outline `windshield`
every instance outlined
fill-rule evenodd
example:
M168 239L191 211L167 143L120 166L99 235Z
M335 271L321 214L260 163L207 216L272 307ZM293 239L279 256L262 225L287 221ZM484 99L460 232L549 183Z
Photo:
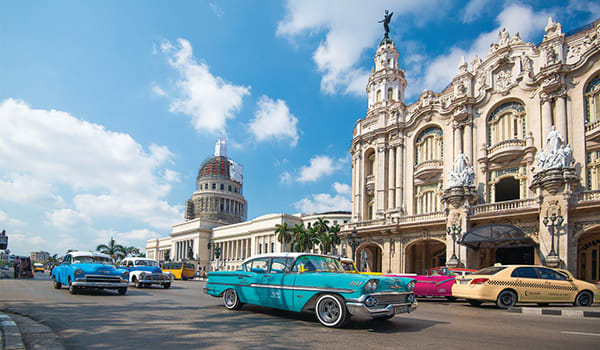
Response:
M147 266L158 267L158 262L151 260L136 260L135 263L136 266Z
M355 271L354 264L351 262L341 262L341 264L344 270L347 271Z
M303 266L304 271L311 272L345 272L344 268L343 268L338 259L331 257L307 255L303 256L300 256L296 261L292 270L292 271L297 272L301 271L300 267Z
M75 256L77 257L73 257L73 262L74 264L81 263L93 263L108 264L112 264L112 260L109 258L98 256Z
M473 274L477 275L493 275L501 271L507 267L504 266L491 266L493 267L489 267L479 270Z

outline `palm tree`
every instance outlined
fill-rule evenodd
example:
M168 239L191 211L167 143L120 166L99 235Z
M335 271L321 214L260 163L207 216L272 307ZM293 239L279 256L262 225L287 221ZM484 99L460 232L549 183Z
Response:
M295 248L296 252L309 252L312 246L311 237L311 229L307 230L305 229L303 224L296 224L293 229L294 235L294 240L296 243Z
M140 250L137 248L132 246L128 246L124 248L126 256L139 256L140 254Z
M335 225L330 227L329 232L329 239L332 245L333 248L341 243L341 239L338 234L341 230L341 227L337 224Z
M276 225L275 233L277 236L278 241L284 246L290 243L292 239L291 229L288 227L287 223L284 222L283 224L276 224L275 227Z
M47 264L52 263L56 264L58 260L58 254L53 254L53 255L48 257L46 261Z
M111 236L111 238L108 245L103 244L97 245L96 250L105 254L110 255L113 259L115 261L119 260L125 257L126 253L125 249L122 245L116 244L114 239Z

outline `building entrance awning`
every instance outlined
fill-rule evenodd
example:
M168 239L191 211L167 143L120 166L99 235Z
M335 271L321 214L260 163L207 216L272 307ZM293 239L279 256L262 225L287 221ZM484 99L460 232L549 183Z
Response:
M464 234L459 243L470 247L474 249L493 248L527 247L536 245L534 241L529 237L527 237L521 229L512 225L504 224L490 224L474 228L474 229Z

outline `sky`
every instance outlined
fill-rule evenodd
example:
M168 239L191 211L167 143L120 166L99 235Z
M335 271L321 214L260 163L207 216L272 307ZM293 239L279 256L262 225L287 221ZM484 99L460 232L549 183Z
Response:
M390 34L400 53L399 62L407 74L406 104L414 103L424 89L440 92L455 77L462 55L470 62L476 54L484 58L502 27L526 41L540 44L549 15L561 23L565 33L600 18L600 1L509 1L487 0L453 1L444 0L400 1L319 0L257 1L37 1L0 1L0 229L7 230L10 251L23 256L40 249L61 255L68 249L90 250L114 237L119 244L144 248L147 239L169 236L173 224L183 221L184 203L196 189L195 179L202 162L213 154L218 137L227 140L228 156L244 167L243 193L248 203L248 219L271 213L307 213L351 209L351 173L350 146L354 124L366 114L367 102L365 89L375 50L385 31L380 23L386 8L393 12Z

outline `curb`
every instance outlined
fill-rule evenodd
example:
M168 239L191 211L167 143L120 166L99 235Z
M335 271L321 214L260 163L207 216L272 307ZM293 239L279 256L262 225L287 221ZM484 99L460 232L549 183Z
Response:
M0 312L0 349L5 350L18 350L25 349L21 333L19 328L9 315L4 313Z
M507 310L508 312L515 313L519 313L533 315L548 315L555 316L578 317L583 317L600 318L600 311L571 310L563 309L552 309L530 308L516 307L512 307Z

